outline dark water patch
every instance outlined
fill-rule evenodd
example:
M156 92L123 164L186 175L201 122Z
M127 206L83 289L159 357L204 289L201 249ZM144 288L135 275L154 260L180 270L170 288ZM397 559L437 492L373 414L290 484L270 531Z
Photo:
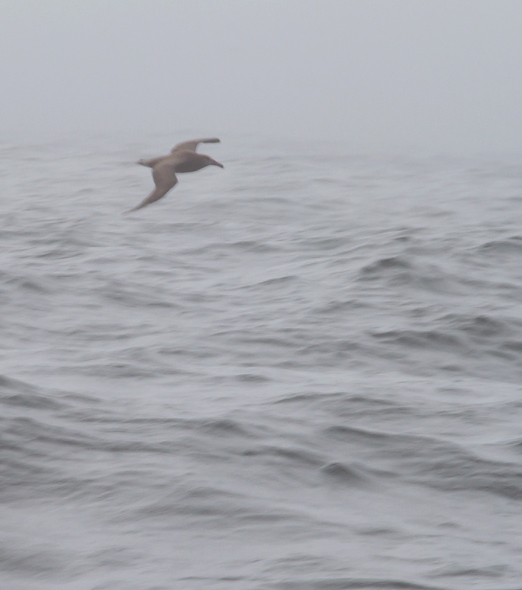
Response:
M327 177L315 177L317 178L312 178L311 181L320 184L336 184L338 181L334 179Z
M35 499L41 502L98 502L109 503L125 497L131 490L141 493L150 493L151 488L161 487L163 478L159 478L156 470L147 464L146 458L155 457L157 463L161 456L172 456L181 451L186 451L186 445L169 442L163 443L149 443L138 440L121 443L100 438L96 441L52 439L39 437L30 443L22 441L9 441L4 447L4 459L0 468L0 476L3 483L0 493L3 502L30 502ZM134 462L137 466L133 469L124 466Z
M232 419L220 419L222 420L204 421L199 427L199 429L206 434L210 434L217 437L231 437L254 438L258 438L258 433L254 432L253 428L247 428Z
M392 435L386 435L376 431L364 430L364 429L341 425L337 426L329 426L324 430L324 434L328 437L348 442L358 443L362 441L364 445L368 441L373 444L377 444L381 441L387 440L388 436L394 436Z
M248 252L265 253L271 253L281 249L265 242L257 241L239 241L227 245L228 248L235 249Z
M158 416L141 418L142 417L128 417L117 419L112 413L110 416L99 413L99 408L97 412L84 415L82 422L91 422L105 426L109 429L112 428L116 429L121 428L128 428L129 432L134 431L138 428L145 427L152 432L155 432L158 428L178 431L179 430L189 430L193 428L195 423L193 420L174 417L165 417L163 418Z
M311 467L318 467L324 465L325 462L323 457L315 452L297 448L291 448L271 445L267 445L251 449L241 452L244 457L257 457L270 459L275 459L279 465Z
M414 262L412 257L396 256L388 258L384 258L362 267L359 271L357 281L367 282L372 281L386 281L387 286L397 287L406 286L417 290L444 295L467 295L468 291L465 287L465 280L459 275L453 274L448 272L438 264L428 263L422 260ZM383 284L383 288L388 288Z
M241 289L247 289L270 288L276 288L290 284L291 284L300 280L298 276L294 275L285 275L287 276L278 277L270 279L265 280L241 287Z
M105 285L93 289L93 294L97 295L108 302L109 304L113 302L132 308L151 307L162 307L176 309L180 309L180 305L172 301L172 295L164 289L151 287L140 285L132 285L127 282L113 280L108 281Z
M197 231L201 231L203 227L206 231L214 225L214 221L209 223L203 220L198 220L198 222L190 222L170 221L165 216L161 219L155 219L149 222L148 220L130 216L126 218L126 222L136 223L143 225L145 232L150 233L163 234L161 233L170 234L188 233L191 234Z
M222 490L214 487L206 487L200 486L184 491L178 495L175 502L157 503L153 509L155 513L163 512L165 508L174 509L184 515L189 514L196 516L233 516L244 515L249 513L248 505L245 501L241 494Z
M255 326L249 329L235 330L220 330L209 335L211 338L209 346L212 345L212 349L217 355L221 346L228 350L233 350L239 359L249 359L240 363L245 369L250 371L246 374L262 375L261 369L266 367L258 367L258 359L265 354L279 359L288 357L300 344L299 340L300 334L285 330L271 331L271 335L263 336L262 334L267 331L257 327L258 321ZM222 382L223 376L214 377L215 382ZM281 337L272 336L280 333ZM197 353L202 355L202 350ZM256 333L260 334L256 338Z
M418 472L415 479L437 489L448 491L470 490L490 493L518 501L522 500L522 471L518 465L499 462L486 461L473 456L469 453L460 452L448 453L443 457L437 457L436 453L430 454L426 463L418 466Z
M357 467L340 462L332 462L321 468L321 472L329 481L339 485L350 487L368 487L371 482L369 477L364 473L362 469Z
M522 500L522 469L518 464L484 460L456 444L432 438L411 435L393 434L371 431L341 426L332 426L323 431L327 438L331 437L335 440L344 442L347 446L346 452L358 460L364 459L365 463L373 468L389 470L411 482L421 483L430 487L447 491L470 490L491 493L515 500Z
M17 573L24 578L39 578L51 576L59 574L63 575L66 571L71 569L69 560L73 559L72 554L66 557L62 554L58 554L55 549L47 546L35 546L23 548L4 545L0 547L0 567L3 572Z
M356 530L359 535L374 537L372 536L391 536L397 539L400 535L400 530L392 528L387 528L381 527L383 528L363 528Z
M3 376L0 376L0 404L4 404L22 408L28 408L46 410L57 410L63 408L65 404L56 400L57 395L50 392L45 392L42 390L20 381Z
M81 406L86 405L92 406L92 404L101 404L103 400L99 397L95 397L92 395L87 395L83 393L65 393L63 397L68 401L72 402L76 406L74 410L76 412L84 412L86 411L81 409ZM89 415L92 415L92 408L87 409ZM80 404L80 407L77 406Z
M452 328L456 329L464 333L471 339L481 342L492 339L496 340L507 335L511 335L516 331L522 332L522 321L517 318L503 318L501 319L486 315L469 316L450 314L443 317L439 320Z
M481 245L478 249L480 253L492 255L501 255L522 256L522 236L513 236L506 239L489 241Z
M332 301L329 303L318 308L314 309L314 313L336 317L340 314L356 311L362 309L368 309L373 307L368 303L359 299L351 299L344 301Z
M20 393L7 395L2 392L0 395L0 403L17 407L24 408L55 410L63 407L63 405L44 395L37 393Z
M63 488L74 480L66 476L66 471L56 465L50 465L44 454L37 454L26 450L20 451L20 449L2 441L3 457L0 467L0 477L2 481L2 486L0 490L0 499L3 504L20 503L37 499L41 502L50 497L62 497Z
M285 573L287 576L289 572L294 572L299 575L308 574L316 575L318 571L326 571L330 570L336 566L336 561L332 558L306 553L296 553L289 556L274 560L265 571L275 572L277 574Z
M50 248L43 251L41 249L40 252L35 254L36 257L46 259L55 260L66 259L76 257L83 255L83 251L73 251L66 248Z
M427 575L432 578L460 578L469 577L473 581L484 578L500 578L509 573L509 568L504 565L496 565L492 566L475 568L439 568L428 573Z
M522 323L517 317L497 317L490 315L447 314L433 321L434 328L426 330L403 330L375 331L371 333L372 338L388 347L398 347L398 350L407 349L413 353L417 351L436 351L445 355L451 354L462 362L452 363L438 363L440 367L453 365L456 369L461 370L464 359L482 359L485 363L483 369L489 366L487 359L495 358L504 363L511 373L516 372L520 356L522 336Z
M313 250L326 251L338 250L340 248L346 247L353 239L349 237L339 237L337 238L308 238L299 242L300 246L308 250L313 249Z
M262 375L251 373L242 373L244 374L237 375L236 378L238 381L246 383L258 384L267 383L271 381L271 379Z
M312 393L291 395L270 402L269 404L290 406L303 411L312 411L329 417L333 415L338 416L345 416L349 418L363 414L375 417L382 415L392 416L396 415L409 416L412 412L411 408L407 408L403 404L385 399L343 392L336 393Z
M465 352L467 348L464 341L458 338L458 336L450 333L434 330L419 331L409 330L392 330L385 332L375 332L371 335L376 339L387 344L396 345L412 348L429 349L439 349L444 351Z
M422 585L399 580L389 579L379 579L339 578L316 578L312 580L307 579L295 581L289 581L276 584L272 587L282 590L350 590L354 589L369 590L448 590L438 586Z
M10 288L18 289L29 293L48 294L53 292L49 280L46 280L40 277L38 278L20 275L4 273L0 273L0 284L2 283Z
M321 403L327 401L342 399L346 394L342 392L330 394L317 393L293 394L277 400L270 402L272 404L305 404L305 405Z
M124 362L120 362L106 359L96 363L89 359L82 359L82 362L78 364L65 364L55 371L58 375L67 373L79 376L102 378L129 379L143 380L149 378L157 378L160 373L163 375L176 375L186 374L184 371L175 367L164 366L159 363L141 363L136 360Z
M337 357L341 357L350 356L350 353L353 353L357 351L364 351L367 349L361 343L354 338L354 340L348 340L340 339L324 341L316 344L305 346L297 350L298 354L305 355L325 354L329 355L333 354Z
M511 352L517 353L517 357L521 352L522 354L522 340L520 341L513 341L509 340L501 344L503 349L504 349Z
M11 418L4 426L4 434L9 436L12 440L17 440L21 451L27 451L42 456L51 451L49 447L53 447L58 450L65 446L69 446L85 448L97 448L99 443L95 437L78 431L72 428L60 426L54 423L45 423L37 419L26 417Z
M296 344L293 340L286 338L253 337L251 332L237 334L234 338L234 340L241 345L251 345L258 346L260 345L267 348L288 348L293 349ZM220 332L219 335L230 334L229 332Z
M184 256L204 256L215 255L218 253L226 253L232 251L255 253L261 254L279 252L280 248L265 241L244 240L244 241L233 242L229 243L225 242L213 242L197 248L193 248L181 251Z
M508 442L507 445L507 446L522 454L522 438L520 439Z
M429 329L410 329L379 331L374 330L369 334L377 345L362 353L366 356L371 355L396 360L402 363L409 363L411 370L425 374L433 369L456 372L484 377L493 378L502 370L503 378L512 381L521 375L521 357L522 326L518 317L512 317L488 315L448 314L441 317L431 319ZM407 320L421 326L422 324L414 319ZM437 355L430 358L426 356L430 352ZM423 319L423 324L429 323Z
M131 550L125 547L120 546L118 547L108 547L103 550L91 552L87 557L89 561L95 563L97 567L105 568L111 572L115 568L129 568L138 560L142 559L142 555L140 552Z
M113 517L114 522L124 522L130 519L142 521L155 521L157 526L164 528L169 528L176 522L180 523L188 519L194 524L199 520L204 519L211 529L217 525L230 529L231 524L260 522L265 523L279 523L289 520L298 521L297 516L291 513L272 510L267 511L258 503L238 492L233 492L213 486L195 485L190 487L180 484L170 491L155 495L155 499L151 502L146 502L145 506L129 506Z
M240 452L243 477L252 478L260 481L264 481L267 486L285 490L298 489L310 489L325 483L325 474L321 471L328 463L327 457L316 450L292 443L284 446L275 444L266 444L248 448ZM332 476L329 481L334 482L336 478Z
M399 271L409 270L413 268L412 264L406 258L398 256L381 259L366 265L361 268L360 271L361 278L364 278L370 280L381 278L387 274Z

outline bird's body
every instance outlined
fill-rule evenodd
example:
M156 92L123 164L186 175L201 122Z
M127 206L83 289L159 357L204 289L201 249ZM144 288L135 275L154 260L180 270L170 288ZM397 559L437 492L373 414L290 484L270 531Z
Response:
M195 153L199 143L217 143L221 141L216 138L208 138L203 139L192 140L176 145L168 155L146 160L144 159L138 161L139 164L152 168L153 179L156 186L149 196L137 206L130 210L129 212L138 210L160 199L178 183L176 173L184 173L196 171L210 165L214 165L223 168L223 165L206 155Z

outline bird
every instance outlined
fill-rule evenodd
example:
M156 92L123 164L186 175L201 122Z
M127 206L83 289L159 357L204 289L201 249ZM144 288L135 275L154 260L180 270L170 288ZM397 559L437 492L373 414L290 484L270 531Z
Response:
M129 213L138 210L151 204L165 196L178 182L176 173L194 172L207 166L212 165L224 168L223 164L218 162L209 156L195 152L200 143L220 143L219 138L203 138L190 140L178 144L172 149L170 154L150 159L140 159L137 164L152 168L152 174L155 185L155 189L138 205L126 212Z

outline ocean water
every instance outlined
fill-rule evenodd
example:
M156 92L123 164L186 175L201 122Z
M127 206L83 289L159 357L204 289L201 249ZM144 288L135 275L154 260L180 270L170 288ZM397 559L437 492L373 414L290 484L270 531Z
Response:
M150 170L134 165L135 160L164 153L185 136L161 136L143 138L88 138L45 144L1 144L0 299L2 304L0 352L0 587L10 590L336 590L353 589L450 590L519 590L522 585L522 165L515 159L358 155L339 144L264 142L246 137L221 137L223 144L200 147L226 166L179 176L179 185L160 202L130 215L121 215L151 191Z

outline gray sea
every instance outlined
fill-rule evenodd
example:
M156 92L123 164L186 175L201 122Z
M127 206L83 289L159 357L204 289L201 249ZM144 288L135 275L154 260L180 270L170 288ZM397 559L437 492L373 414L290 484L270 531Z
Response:
M200 148L226 166L180 175L178 186L162 200L129 216L121 213L140 202L153 187L149 169L134 165L137 159L162 155L187 135L96 137L37 144L1 144L0 177L0 327L0 588L8 590L465 590L520 590L522 581L522 164L514 158L361 155L340 144L266 141L248 137L221 137L222 143Z

